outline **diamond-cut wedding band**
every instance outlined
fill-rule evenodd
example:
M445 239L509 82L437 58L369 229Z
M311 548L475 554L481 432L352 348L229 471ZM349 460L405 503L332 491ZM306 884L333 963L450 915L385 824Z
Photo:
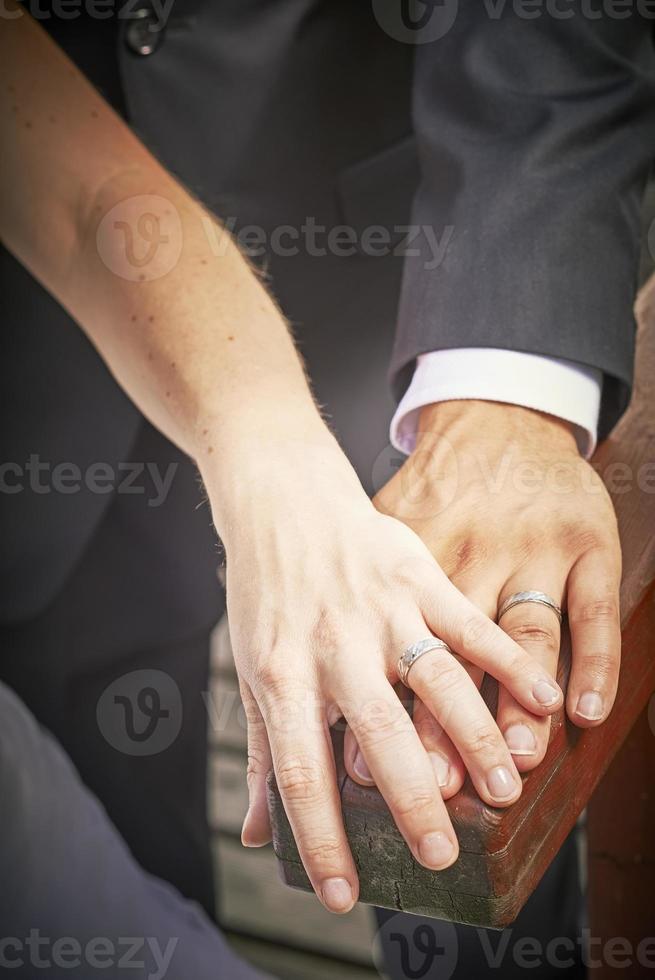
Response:
M499 609L497 616L497 622L500 622L501 617L512 608L517 605L525 603L536 603L544 605L551 609L556 615L560 623L562 622L562 609L552 597L545 593L538 591L522 591L513 594L506 598Z
M407 680L410 669L420 657L429 652L438 649L442 649L452 654L452 652L448 645L442 640L436 637L429 637L412 644L407 648L398 662L398 673L402 682L407 686Z

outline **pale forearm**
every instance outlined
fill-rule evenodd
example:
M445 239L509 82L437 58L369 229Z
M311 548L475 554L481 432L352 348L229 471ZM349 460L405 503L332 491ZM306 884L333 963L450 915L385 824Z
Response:
M4 195L0 221L3 241L60 302L90 337L123 387L155 425L196 459L204 472L214 456L243 452L249 441L288 432L300 438L326 438L326 432L315 407L283 317L226 232L152 156L40 28L26 15L1 24L0 47L8 80L2 91L4 153L0 179L13 193ZM143 267L128 264L126 234L135 228L145 211L153 236L154 259Z
M303 369L280 311L226 233L185 190L165 175L156 190L180 216L182 251L172 269L159 279L133 282L111 273L99 255L95 240L96 218L90 218L87 235L80 245L79 262L71 289L73 300L69 307L87 332L122 385L154 424L195 458L203 472L217 459L235 461L249 451L249 446L288 435L325 430L310 393ZM98 215L105 215L119 201L148 192L153 186L145 174L127 172L113 179L97 193L94 207Z

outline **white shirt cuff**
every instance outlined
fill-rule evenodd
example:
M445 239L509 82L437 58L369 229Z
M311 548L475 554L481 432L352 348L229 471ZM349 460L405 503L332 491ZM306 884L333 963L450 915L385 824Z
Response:
M588 459L596 447L602 388L602 371L566 360L512 350L490 348L459 348L431 352L419 355L412 380L395 413L390 427L390 442L398 450L409 455L415 447L420 409L427 405L449 400L466 399L488 400L518 405L553 415L574 424L580 453Z

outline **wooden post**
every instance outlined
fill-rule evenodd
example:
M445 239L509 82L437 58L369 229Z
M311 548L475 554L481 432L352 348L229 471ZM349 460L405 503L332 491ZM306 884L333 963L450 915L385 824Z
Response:
M593 970L593 977L604 980L622 969L624 977L648 975L648 967L655 972L655 694L634 726L593 796L589 805L587 823L589 917L590 935L596 942L590 958L603 948L602 965ZM632 953L622 952L621 940L626 940ZM643 637L653 651L653 634Z

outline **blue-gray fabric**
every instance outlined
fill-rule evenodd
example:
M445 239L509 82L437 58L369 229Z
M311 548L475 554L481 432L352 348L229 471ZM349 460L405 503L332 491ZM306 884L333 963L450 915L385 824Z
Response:
M237 957L197 903L183 899L173 887L141 870L99 802L83 785L60 745L43 729L7 685L0 683L0 881L0 972L29 980L43 975L53 980L68 977L132 977L143 980L166 976L167 980L264 980L264 975ZM77 951L66 939L78 943Z

